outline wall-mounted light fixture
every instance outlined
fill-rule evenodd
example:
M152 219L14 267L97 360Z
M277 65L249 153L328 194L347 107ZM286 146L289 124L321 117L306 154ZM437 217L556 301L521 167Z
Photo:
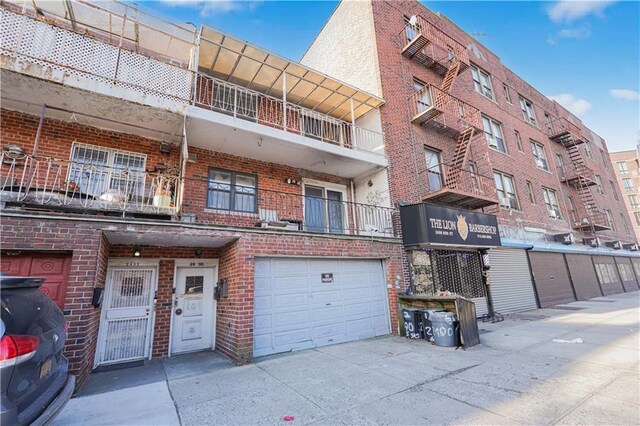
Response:
M196 258L201 258L202 256L202 250L200 249L195 249L195 252L194 253Z
M172 149L171 145L169 143L163 142L160 145L160 152L167 155L171 153Z
M133 257L141 257L141 250L140 248L136 248L132 254Z
M299 180L288 178L284 180L287 184L296 185L301 185L301 181Z

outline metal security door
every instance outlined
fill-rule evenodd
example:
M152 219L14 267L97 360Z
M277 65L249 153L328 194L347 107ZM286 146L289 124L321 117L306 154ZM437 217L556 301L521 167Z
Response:
M108 270L99 336L99 347L97 364L113 363L149 358L152 331L153 300L155 295L157 269L153 267L112 267Z

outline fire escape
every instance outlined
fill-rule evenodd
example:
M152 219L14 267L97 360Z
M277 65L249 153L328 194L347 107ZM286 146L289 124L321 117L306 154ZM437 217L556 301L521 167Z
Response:
M483 134L481 114L479 110L454 96L451 92L457 76L469 68L468 53L466 47L445 34L421 16L413 16L407 23L400 35L402 42L402 55L434 71L443 77L441 86L426 85L412 95L410 99L412 110L412 123L420 125L452 138L458 141L450 164L440 164L434 169L428 169L429 179L429 190L424 200L469 209L476 209L498 204L493 178L478 174L467 162L471 144L475 137Z
M606 214L599 206L591 188L597 184L594 172L586 163L583 153L579 148L581 144L587 143L579 127L565 118L560 118L551 123L548 129L548 138L566 147L569 159L569 165L560 166L559 174L562 182L575 189L580 199L580 206L575 206L576 216L573 225L574 229L595 234L598 231L609 230L610 226Z

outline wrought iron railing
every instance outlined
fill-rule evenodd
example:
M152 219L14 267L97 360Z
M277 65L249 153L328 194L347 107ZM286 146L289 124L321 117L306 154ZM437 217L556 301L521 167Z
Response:
M548 136L552 139L566 135L571 135L574 137L581 137L581 131L579 126L571 122L565 117L561 117L549 122L545 123L545 129Z
M579 179L583 179L583 184L595 184L595 175L594 170L589 167L583 164L577 164L573 165L565 165L557 166L558 175L562 181L570 181Z
M179 188L179 177L171 174L153 173L133 168L110 167L105 165L89 164L51 158L27 156L11 157L4 152L0 156L0 201L7 203L16 203L34 206L44 206L86 211L95 211L99 210L160 215L173 215L177 212L176 195Z
M427 114L447 126L458 130L462 130L466 127L470 126L480 129L482 128L481 113L478 109L450 94L432 85L426 85L414 93L410 98L411 113L413 119L417 119L422 114Z
M457 59L467 66L469 65L469 55L466 47L440 30L422 16L416 15L406 22L406 24L399 36L402 42L402 49L406 49L408 45L412 44L422 37L430 43L435 45L447 54L446 58L436 58L432 56L433 59L438 60L447 59L451 64Z
M83 77L140 93L187 103L192 97L193 72L182 67L111 44L85 34L65 29L47 22L35 19L0 8L0 56L15 59L13 67L15 71L21 71L29 66L37 65L49 68L54 71L46 74L53 79L65 75L70 75Z
M268 126L340 146L384 155L384 142L382 134L352 124L330 116L286 102L282 99L277 98L209 76L198 74L196 79L195 102L196 106L220 112Z
M494 180L489 177L467 169L452 165L443 164L427 169L428 193L438 192L444 190L450 190L466 194L475 195L486 198L497 198L496 186Z

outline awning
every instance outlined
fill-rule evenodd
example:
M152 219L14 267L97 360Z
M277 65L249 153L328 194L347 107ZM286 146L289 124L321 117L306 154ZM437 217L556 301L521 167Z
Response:
M282 98L285 85L287 101L346 121L351 121L351 100L352 98L355 120L384 104L382 99L302 65L279 56L207 26L203 26L198 61L198 71L208 74L214 77L258 91L277 98ZM283 77L286 73L286 78L283 84Z

